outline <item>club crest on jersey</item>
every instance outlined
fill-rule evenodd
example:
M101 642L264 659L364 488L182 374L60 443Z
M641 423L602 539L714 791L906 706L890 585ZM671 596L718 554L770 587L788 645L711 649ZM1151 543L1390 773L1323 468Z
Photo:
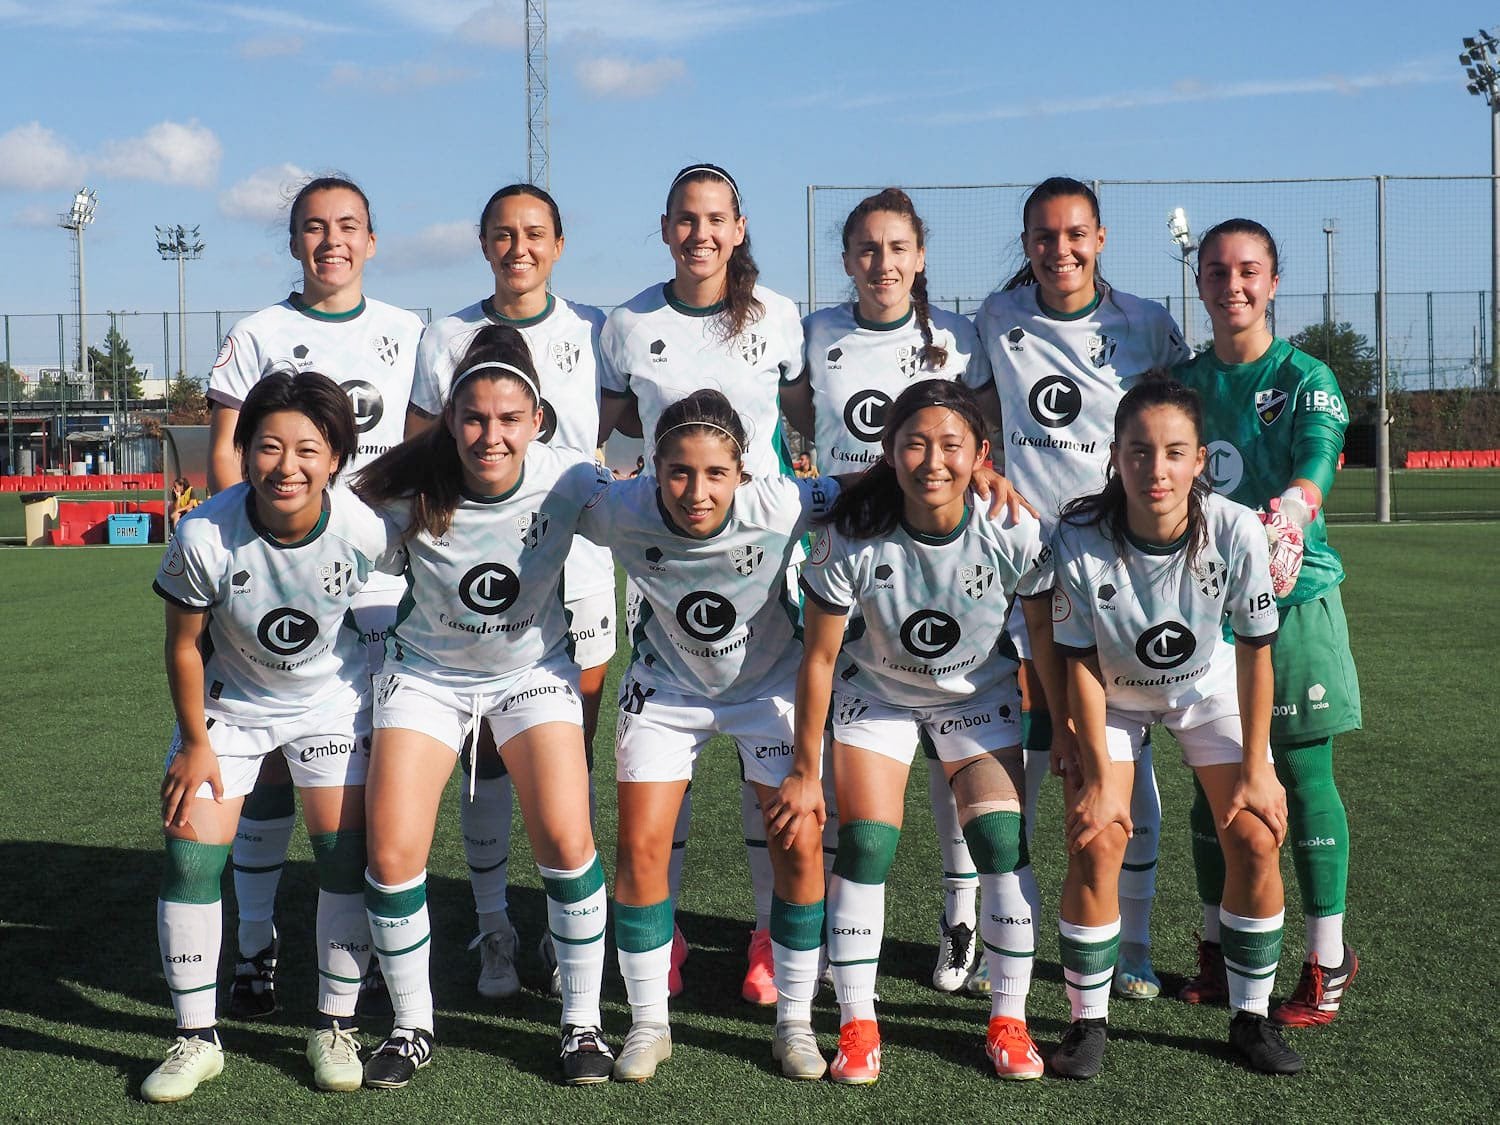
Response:
M388 366L394 367L398 359L400 348L399 341L383 334L372 338L372 345L379 359Z
M573 372L581 355L581 350L578 345L569 341L558 341L553 344L551 350L551 357L554 364L559 370L565 374Z
M903 376L910 379L918 372L920 350L913 345L900 345L896 350L898 366Z
M844 698L840 703L837 721L841 724L849 724L860 718L868 711L868 704L862 700L851 698Z
M1258 391L1255 395L1254 402L1256 414L1263 425L1269 426L1276 422L1282 413L1289 397L1283 390L1273 388Z
M764 558L764 551L762 547L754 545L746 545L731 549L730 555L735 571L744 576L750 576Z
M965 593L970 597L977 600L982 598L994 583L995 575L994 569L981 564L961 567L959 574Z
M385 674L375 677L375 701L378 706L385 706L400 686L400 679L394 674Z
M337 597L343 595L350 585L353 575L353 568L348 562L339 561L319 566L319 574L323 588L327 594Z
M756 332L746 332L740 339L738 345L739 353L746 363L753 367L758 365L765 355L767 350L767 340Z
M1116 351L1118 341L1101 333L1090 337L1087 344L1089 359L1096 368L1101 368L1110 363Z
M1224 589L1228 566L1218 560L1210 560L1191 572L1200 591L1209 598L1218 598Z
M526 515L515 517L515 526L520 533L523 546L530 548L537 547L546 534L551 518L542 513L530 513Z

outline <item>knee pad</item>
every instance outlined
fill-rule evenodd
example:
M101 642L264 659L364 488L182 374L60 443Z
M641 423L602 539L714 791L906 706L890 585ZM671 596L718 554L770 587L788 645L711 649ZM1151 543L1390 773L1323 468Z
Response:
M230 845L213 845L169 837L166 840L166 859L159 896L163 901L201 905L217 903L221 898L221 877L230 852Z
M367 860L365 831L361 829L338 831L310 836L310 842L314 856L318 884L321 890L333 894L360 894L364 887L364 873Z
M853 882L869 885L884 884L893 863L901 829L888 823L870 820L861 820L842 824L839 830L838 850L833 869L833 874Z
M1029 865L1030 859L1022 828L1022 814L1012 811L990 811L974 817L962 828L978 873L988 875L1005 874L1017 871Z
M257 785L245 799L241 811L242 818L258 821L274 821L294 817L296 813L294 787L290 781L284 784Z

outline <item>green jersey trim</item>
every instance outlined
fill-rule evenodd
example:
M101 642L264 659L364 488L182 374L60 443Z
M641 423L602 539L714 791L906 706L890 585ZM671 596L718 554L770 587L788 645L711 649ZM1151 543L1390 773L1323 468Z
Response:
M851 305L853 317L858 328L877 332L894 331L904 327L912 320L915 314L914 307L909 307L906 313L895 321L887 322L879 322L868 320L860 314L857 302Z
M333 323L346 322L358 318L366 309L366 302L363 295L355 308L341 313L331 313L314 309L307 305L302 294L294 291L288 297L288 302L296 311L312 320Z
M305 546L313 542L321 536L328 525L330 507L327 492L322 499L322 506L318 521L307 535L293 542L286 542L279 539L262 523L258 516L255 505L255 492L252 488L247 490L246 499L247 516L253 528L261 539L278 550L290 550Z
M480 305L485 316L493 323L520 329L536 325L547 319L555 311L556 301L552 293L548 291L543 311L531 317L519 319L504 316L494 308L493 297L489 296L482 298Z
M727 307L727 301L722 300L706 306L693 306L679 300L675 295L673 281L667 281L663 287L663 294L666 301L674 310L686 316L703 318L717 315L723 312Z
M1124 531L1125 537L1131 546L1146 554L1156 556L1167 556L1177 553L1187 544L1189 537L1189 532L1185 532L1168 543L1157 543L1140 538L1130 531L1127 527Z
M520 488L525 480L526 467L523 461L520 472L514 484L503 493L494 495L483 495L474 493L466 488L461 488L461 494L464 499L477 503L489 505L501 503L511 498Z
M1049 319L1057 321L1074 321L1084 318L1096 310L1102 301L1102 294L1096 285L1094 296L1087 306L1075 312L1069 313L1053 309L1042 301L1039 289L1037 295L1037 304L1041 313Z
M909 524L903 515L900 521L900 525L910 538L919 543L934 546L941 546L955 541L965 530L972 516L972 508L966 504L961 518L953 530L945 535L937 535L921 531Z

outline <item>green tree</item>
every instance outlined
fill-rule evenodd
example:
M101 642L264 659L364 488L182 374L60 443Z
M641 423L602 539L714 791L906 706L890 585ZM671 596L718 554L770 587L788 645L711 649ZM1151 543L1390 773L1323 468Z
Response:
M136 368L129 343L118 329L112 325L106 336L104 350L89 347L89 365L92 372L95 386L103 390L107 388L111 394L118 393L129 399L140 399L144 397L141 372Z
M1291 344L1324 362L1333 372L1347 401L1366 399L1375 394L1378 383L1378 369L1376 349L1365 336L1354 331L1350 322L1331 323L1326 321L1308 326L1289 338Z
M27 387L20 374L10 364L0 361L0 401L9 402L16 402L23 401L27 396Z
M167 423L174 425L186 425L207 424L209 420L209 407L202 385L195 379L180 371L169 385Z

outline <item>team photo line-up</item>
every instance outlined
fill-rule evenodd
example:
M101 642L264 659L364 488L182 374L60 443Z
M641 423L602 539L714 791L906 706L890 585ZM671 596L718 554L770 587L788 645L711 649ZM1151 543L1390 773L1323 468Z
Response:
M696 758L715 734L733 738L742 764L741 816L756 913L742 995L777 1012L769 1064L791 1079L873 1084L882 1064L875 994L886 894L912 761L926 760L945 893L933 987L991 997L984 1049L999 1079L1093 1078L1104 1064L1110 1002L1158 997L1149 930L1161 817L1149 731L1164 723L1196 780L1189 820L1202 916L1197 969L1178 997L1228 1006L1231 1051L1250 1070L1287 1076L1303 1068L1283 1031L1331 1022L1359 965L1343 934L1349 829L1332 773L1332 737L1361 725L1358 685L1323 514L1349 415L1330 369L1271 333L1265 315L1279 283L1276 241L1259 222L1232 218L1203 235L1197 283L1214 339L1194 356L1164 307L1109 287L1097 268L1107 231L1086 183L1052 177L1027 196L1019 234L1025 264L969 319L928 304L923 222L901 189L881 190L852 209L841 236L853 298L800 319L793 301L758 284L739 188L726 169L702 163L672 178L659 224L673 273L607 314L552 293L548 280L564 249L562 214L547 191L517 183L489 198L477 230L494 286L480 301L432 323L364 296L363 272L377 245L369 200L343 176L311 179L291 203L287 233L303 288L234 325L210 377L210 498L179 520L154 583L166 606L166 671L176 722L161 789L166 863L156 916L177 1037L140 1092L147 1102L181 1101L225 1066L216 1025L224 866L231 865L238 910L229 1015L254 1019L277 1010L275 898L300 799L317 870L317 1017L306 1055L319 1090L405 1087L436 1051L425 871L443 793L454 770L477 922L478 993L502 1001L521 990L507 892L512 807L518 801L546 896L542 953L560 1006L562 1082L648 1081L672 1052L670 1012L690 949L675 921ZM1040 905L1030 859L1040 789L1049 772L1063 785L1067 866L1056 925L1072 1022L1045 1061L1025 1022ZM614 735L619 829L611 903L594 838L593 750L605 673L617 649L616 567L624 571L630 652ZM1278 851L1290 847L1307 930L1296 989L1272 1008L1285 912ZM599 1003L610 924L632 1017L622 1039L605 1033ZM637 474L612 474L595 454L612 432L646 440ZM814 1032L812 1002L830 980L840 1009L837 1048L827 1059ZM356 1013L390 1032L362 1058ZM791 472L783 423L811 450Z

